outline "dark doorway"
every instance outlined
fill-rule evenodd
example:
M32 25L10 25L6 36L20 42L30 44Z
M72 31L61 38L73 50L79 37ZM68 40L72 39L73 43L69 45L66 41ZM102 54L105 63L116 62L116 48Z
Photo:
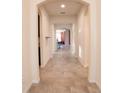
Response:
M71 44L70 37L70 29L69 32L69 46Z
M39 66L41 66L41 59L40 46L40 15L38 13L38 50L39 62Z

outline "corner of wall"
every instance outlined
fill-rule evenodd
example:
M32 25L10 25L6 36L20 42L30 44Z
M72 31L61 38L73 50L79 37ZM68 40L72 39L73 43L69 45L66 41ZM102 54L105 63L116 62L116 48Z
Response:
M100 90L101 88L101 82L96 82L96 83L99 88Z
M23 92L21 93L27 93L31 87L32 83L31 81L26 87L26 89L21 91Z

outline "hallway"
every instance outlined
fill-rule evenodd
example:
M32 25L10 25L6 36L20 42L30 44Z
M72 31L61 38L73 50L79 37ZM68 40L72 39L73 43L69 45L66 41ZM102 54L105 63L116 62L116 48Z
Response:
M77 58L74 57L69 50L70 49L60 49L62 50L58 50L54 55L52 59L50 59L46 66L44 68L40 68L40 80L41 80L39 84L33 85L29 91L29 93L100 93L96 85L94 84L89 84L88 81L88 69L84 68L80 63L81 62L78 62Z
M27 13L29 15L24 15L23 21L24 25L23 42L23 76L22 74L23 93L27 93L27 91L30 93L100 93L101 89L101 72L100 39L100 26L98 17L100 12L95 9L100 9L96 5L100 4L95 0L90 2L82 0L35 0L37 1L28 0L32 2L27 2L26 4L24 10L28 7L26 5L29 4L28 9L23 14ZM26 24L29 24L28 28Z

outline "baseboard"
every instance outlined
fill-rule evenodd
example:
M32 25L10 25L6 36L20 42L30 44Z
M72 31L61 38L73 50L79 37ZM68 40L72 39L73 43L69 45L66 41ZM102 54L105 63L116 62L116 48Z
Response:
M45 64L41 64L41 66L39 67L44 68L49 61L49 60L53 58L53 55L51 55L48 60Z
M91 79L88 75L88 79L89 83L95 83L96 85L96 80L92 78Z
M100 90L101 90L101 84L97 82L96 83Z
M33 80L32 83L34 84L38 84L40 82L40 78L39 80Z
M30 83L26 86L28 87L24 90L23 91L22 93L28 93L28 92L32 85L32 83Z
M95 84L97 88L101 91L101 86L95 81L90 80L89 83L94 84Z
M81 60L83 60L79 57L77 57L78 60L83 67L84 65Z
M78 59L78 56L76 55L73 56Z
M96 83L96 81L94 80L89 80L89 79L87 80L91 83Z
M84 64L84 66L83 64L84 68L88 68L88 64Z
M45 67L42 63L40 67L43 68Z

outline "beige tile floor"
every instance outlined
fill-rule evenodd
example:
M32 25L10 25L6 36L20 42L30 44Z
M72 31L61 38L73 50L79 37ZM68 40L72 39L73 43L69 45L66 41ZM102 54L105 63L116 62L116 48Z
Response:
M45 68L40 69L40 76L41 80L39 84L35 85L32 85L32 86L29 91L29 93L100 93L100 91L96 85L97 84L90 84L88 81L88 69L83 67L75 57L70 53L68 49L62 49L58 51L57 51L53 58L49 60L48 64L44 67Z

